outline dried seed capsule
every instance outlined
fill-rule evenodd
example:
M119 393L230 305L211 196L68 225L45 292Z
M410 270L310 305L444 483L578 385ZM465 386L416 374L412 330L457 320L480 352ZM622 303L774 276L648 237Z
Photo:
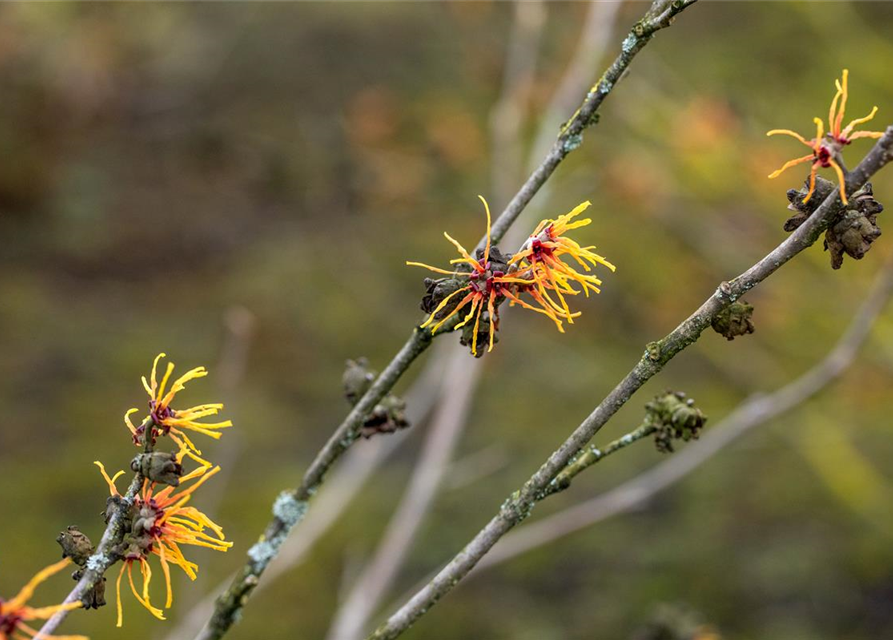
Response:
M872 184L867 182L864 187L852 195L846 210L831 222L825 234L824 247L830 253L832 269L839 269L843 262L843 256L847 255L859 261L870 249L872 244L881 234L881 230L877 223L877 215L883 211L883 205L873 198Z
M686 441L698 438L708 418L695 406L693 400L687 398L683 392L668 392L658 396L646 405L646 420L658 429L654 435L656 449L663 453L674 452L673 441L679 439Z
M754 307L743 300L732 303L719 312L712 320L711 325L714 331L732 341L735 337L753 333L755 328L752 318Z
M360 430L360 435L367 439L379 433L389 433L408 427L409 423L405 415L406 404L404 400L392 394L387 394L371 411L364 422ZM348 360L343 377L345 396L351 405L355 405L366 392L377 376L377 372L369 369L367 359L362 357L355 360Z
M84 565L89 557L94 553L94 547L88 537L80 531L76 525L71 525L64 531L60 532L56 539L62 548L63 554L63 558L71 558L74 563L80 566Z

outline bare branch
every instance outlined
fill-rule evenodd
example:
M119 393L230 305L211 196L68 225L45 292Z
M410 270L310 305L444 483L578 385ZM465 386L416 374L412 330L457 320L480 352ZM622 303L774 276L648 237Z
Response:
M868 295L842 337L824 359L795 380L770 394L752 397L741 404L724 419L709 429L698 441L688 444L682 451L629 481L599 496L564 510L538 522L525 525L510 533L478 565L474 573L504 562L530 550L617 515L633 510L661 491L678 482L731 443L749 431L799 406L841 376L854 362L860 348L869 336L874 323L893 295L893 263L888 263L877 277Z
M400 431L386 438L375 438L361 447L353 448L347 453L343 462L326 481L326 493L318 499L302 525L302 535L289 537L265 572L263 581L256 587L255 594L273 585L278 578L302 563L314 546L330 529L364 486L369 477L411 436L412 431ZM443 378L442 369L449 351L445 342L430 358L403 397L407 402L407 414L411 424L420 424L426 419L439 397ZM208 595L192 607L165 636L165 640L189 640L201 631L207 620L213 613L216 599L234 579L234 573L208 591Z
M143 485L145 479L140 470L136 471L124 495L116 502L110 502L106 512L108 517L106 528L94 553L86 562L82 576L62 603L67 604L85 600L88 595L104 578L105 572L121 558L115 550L120 544L125 534L126 519L133 502ZM36 637L42 637L53 634L71 611L61 610L48 619L43 625ZM154 426L150 417L141 426L147 435L143 449L144 453L150 453L155 448L151 432Z
M373 557L352 585L334 619L328 635L329 640L351 640L362 636L367 621L394 580L431 505L446 472L458 439L466 423L474 391L481 373L481 361L470 366L464 348L456 344L447 366L446 384L421 454L400 504L382 536L382 540Z
M348 415L313 461L296 489L281 493L274 505L274 514L259 541L250 549L247 561L228 590L219 598L214 613L205 628L197 637L201 640L216 640L222 637L237 619L267 566L278 552L293 526L302 520L311 498L322 483L326 473L356 439L365 417L390 390L415 359L430 346L433 337L428 330L416 328L410 338ZM582 144L582 132L594 122L595 114L636 55L652 38L655 33L671 24L675 16L697 0L675 0L671 3L655 0L643 19L636 24L623 42L621 52L602 77L590 90L580 107L563 128L547 157L531 175L493 224L491 234L492 242L498 243L518 216L567 155ZM288 506L287 512L295 516L284 519L278 514L275 505ZM486 237L478 242L478 248L484 248Z
M723 282L701 307L662 340L650 343L638 363L523 486L506 500L495 517L423 588L385 622L370 638L376 640L391 639L400 635L447 593L471 570L508 531L527 517L535 503L546 495L550 484L572 459L645 382L655 375L675 356L698 339L702 332L723 308L757 285L806 248L812 245L841 207L839 194L834 192L825 199L812 216L771 252L746 271L730 282ZM889 127L858 167L846 177L847 192L852 192L864 185L868 178L890 161L893 144L893 127Z

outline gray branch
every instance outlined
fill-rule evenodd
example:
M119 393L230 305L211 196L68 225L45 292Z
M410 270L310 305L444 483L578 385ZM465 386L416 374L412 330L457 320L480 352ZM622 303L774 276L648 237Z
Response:
M333 620L328 636L329 640L352 640L363 636L367 620L376 610L395 577L437 493L467 419L483 363L475 362L470 370L464 348L453 344L455 348L447 365L445 386L417 464L398 507L382 536L382 540L369 563L350 587L349 591Z
M122 558L114 551L124 539L126 518L128 517L130 508L141 489L145 479L141 472L136 471L125 494L115 501L110 501L106 512L108 516L106 528L94 553L86 562L82 576L62 603L67 604L85 600L87 596L104 578L105 571ZM62 610L53 615L44 623L36 637L52 635L71 611ZM143 449L145 453L151 452L154 447L152 436L153 422L148 417L141 426L145 431L145 443Z
M650 343L638 363L523 486L506 500L495 517L424 587L370 636L370 640L389 640L400 635L450 591L489 551L502 536L527 517L535 504L547 494L550 484L588 442L646 381L655 375L675 356L698 339L701 333L721 310L757 285L806 248L814 243L841 206L838 192L834 192L825 199L812 216L771 252L746 271L731 281L722 283L701 307L662 340ZM858 166L847 175L846 186L848 194L858 189L893 157L893 127L889 127L882 137Z
M893 262L889 262L878 276L870 292L842 337L823 360L796 379L770 394L758 395L747 399L701 437L664 462L609 491L535 523L522 526L505 537L496 548L479 563L474 573L501 563L528 551L619 514L633 510L661 491L678 482L745 433L799 406L842 375L854 362L860 348L869 336L873 325L893 294Z
M290 531L305 515L311 498L322 483L326 473L356 439L366 416L390 390L415 359L430 346L433 338L428 330L416 328L408 341L339 426L310 465L298 488L281 493L274 504L273 516L260 539L248 552L248 559L229 588L218 599L214 613L201 633L197 636L198 640L219 640L239 617L266 567L277 554ZM678 14L697 0L655 0L645 15L633 28L623 42L621 52L598 82L590 89L581 106L562 129L554 145L542 163L528 178L506 208L493 223L491 235L493 244L499 242L523 210L568 154L582 145L582 132L593 123L598 109L628 68L634 57L653 37L656 32L669 26ZM482 237L476 248L483 249L486 239Z

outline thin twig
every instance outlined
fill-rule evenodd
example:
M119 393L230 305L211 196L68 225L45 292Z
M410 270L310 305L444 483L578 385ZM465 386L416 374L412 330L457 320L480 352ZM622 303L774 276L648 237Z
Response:
M675 356L698 339L701 333L721 310L757 285L806 248L814 243L841 206L839 194L834 192L825 199L812 216L771 252L731 282L723 282L701 307L662 340L650 343L638 363L520 489L504 502L497 515L423 588L385 622L370 638L376 640L392 639L400 635L453 588L508 531L527 517L535 504L546 495L549 485L571 460L644 383L656 374ZM858 166L846 176L846 190L851 193L864 185L867 179L893 158L893 126L891 126Z
M877 318L887 305L893 292L893 261L888 261L876 278L869 293L841 338L823 360L791 382L770 394L754 396L746 400L702 436L666 461L601 495L561 511L538 522L524 525L507 535L478 565L475 572L497 565L528 551L619 514L631 511L646 502L659 492L678 482L731 443L749 431L801 405L842 375L854 362L861 346L865 343Z
M141 471L137 469L124 495L108 504L106 513L108 518L105 530L95 551L85 564L83 574L80 579L64 600L64 605L85 600L89 593L104 579L104 575L108 568L121 559L116 550L121 543L126 532L125 528L126 518L134 501L142 487L145 479ZM52 616L44 623L36 637L52 635L71 611L63 609ZM151 453L154 448L152 433L154 426L151 418L147 418L140 427L145 435L143 453Z
M466 423L474 390L480 376L482 362L476 362L470 368L465 348L455 344L445 377L446 383L420 456L400 503L382 537L382 541L368 564L353 583L335 617L328 635L329 640L352 640L362 636L367 620L375 611L397 574L417 532L429 510L443 478L463 427Z
M310 499L321 485L326 473L356 439L365 417L390 390L415 359L431 344L432 336L427 329L416 328L407 342L330 438L308 468L298 488L281 493L274 504L273 515L258 543L250 549L247 561L228 590L219 598L213 615L197 640L219 640L237 619L269 562L275 557L291 529L304 518ZM623 42L621 52L602 77L590 90L580 107L563 128L547 157L525 182L493 224L491 234L493 244L499 242L518 216L566 156L581 145L583 131L594 122L595 114L636 55L653 37L656 32L669 26L676 15L697 0L655 0L643 18L633 28ZM476 248L483 249L487 238L481 238Z
M314 546L329 530L351 503L372 475L411 435L412 430L398 432L385 438L375 438L361 447L352 448L346 455L343 461L327 480L325 494L319 497L302 525L301 536L290 537L265 572L264 579L256 588L255 594L274 584L277 579L302 563ZM403 396L407 403L407 414L410 424L420 424L425 421L439 398L443 377L442 368L449 353L448 344L443 343L427 361L407 392ZM234 573L208 591L208 595L188 610L183 618L164 636L164 640L189 640L199 633L214 609L216 599L234 579Z
M331 640L357 640L364 636L367 623L396 578L431 507L449 467L453 451L467 422L470 402L480 377L480 366L475 366L466 374L467 356L464 349L454 344L449 356L437 413L428 430L423 447L405 491L372 557L349 587L333 617L328 636ZM542 29L547 14L541 2L525 2L514 5L514 18L507 52L501 95L492 108L490 117L492 152L491 172L492 190L497 202L506 201L520 178L522 154L520 129L526 116L527 93L533 80Z
M550 484L549 491L556 492L567 488L575 477L583 471L602 460L606 457L634 443L655 433L659 429L649 419L634 430L611 442L606 446L601 448L591 445L563 470L555 478L554 482Z

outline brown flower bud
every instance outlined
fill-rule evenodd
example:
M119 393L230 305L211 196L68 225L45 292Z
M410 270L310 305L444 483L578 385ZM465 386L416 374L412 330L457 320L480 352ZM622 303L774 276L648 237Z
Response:
M85 593L81 599L84 609L98 609L106 604L105 596L106 578L102 577L94 586ZM71 576L75 581L79 581L83 576L83 570L79 569Z
M141 453L131 461L131 469L152 481L173 486L178 486L180 477L183 473L183 469L175 454L163 452Z
M404 400L392 394L387 394L371 411L364 422L360 430L360 435L367 439L379 433L389 433L408 427L409 423L405 415L406 404ZM377 372L369 369L367 359L362 357L355 360L348 360L343 379L345 396L351 405L355 405L366 392L377 376Z
M368 360L364 357L360 357L355 360L347 360L345 371L342 378L345 396L352 406L365 394L377 376L377 372L369 368Z
M62 548L63 553L62 558L71 558L74 563L80 566L84 565L89 557L94 553L94 547L88 537L80 531L76 525L71 525L57 536L56 540Z

